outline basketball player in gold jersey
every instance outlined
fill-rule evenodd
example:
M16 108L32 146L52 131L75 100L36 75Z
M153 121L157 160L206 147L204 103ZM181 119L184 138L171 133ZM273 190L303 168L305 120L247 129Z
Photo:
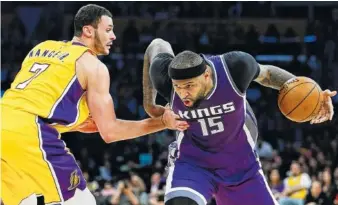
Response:
M34 47L27 55L22 64L22 68L1 101L2 116L1 138L2 148L1 164L2 188L1 197L5 205L36 205L38 196L44 196L44 204L62 204L69 205L73 204L90 205L96 204L95 200L86 187L86 183L78 166L72 154L68 151L60 137L61 133L77 130L88 132L98 131L106 143L133 138L166 129L185 130L188 126L187 122L176 120L177 116L171 111L167 109L161 117L137 121L126 121L117 119L115 115L113 101L109 93L110 80L107 67L97 59L96 55L108 55L111 46L116 38L113 29L112 15L109 11L102 7L95 5L86 5L79 10L74 19L75 36L72 41L45 41Z

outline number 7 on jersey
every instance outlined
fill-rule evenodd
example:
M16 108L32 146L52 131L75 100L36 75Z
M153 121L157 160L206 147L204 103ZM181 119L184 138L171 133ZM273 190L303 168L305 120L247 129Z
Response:
M34 73L34 75L30 78L23 82L18 84L16 87L18 89L23 89L35 78L43 72L49 67L49 64L44 64L34 63L32 67L28 70L32 73Z

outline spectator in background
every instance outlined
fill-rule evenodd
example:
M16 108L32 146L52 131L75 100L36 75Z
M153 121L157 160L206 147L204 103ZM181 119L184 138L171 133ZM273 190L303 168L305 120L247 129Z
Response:
M165 182L161 182L161 174L157 172L155 172L151 177L151 183L149 197L149 204L152 205L164 205L164 197L165 189L164 191L165 186Z
M105 205L110 204L110 202L112 198L112 196L117 194L117 189L114 188L110 182L105 182L104 185L103 189L98 193L96 193L94 194L96 198L97 201L97 205Z
M121 179L118 183L117 190L116 194L112 197L111 202L112 205L147 205L148 203L148 199L147 195L145 191L145 186L143 180L137 175L133 173L129 178L122 180Z
M322 189L326 196L327 196L332 204L335 198L338 193L336 185L333 182L332 176L330 170L328 168L324 170L323 175L323 185Z
M280 198L284 189L284 185L281 179L280 180L280 175L278 169L273 169L270 174L269 177L269 185L273 194L277 201Z
M306 196L304 204L307 205L330 205L332 204L327 197L322 191L322 186L320 182L318 181L314 181L312 184L310 192Z
M160 187L161 183L161 177L160 173L157 172L155 173L151 176L151 181L150 194L154 194L155 193L162 188Z
M146 187L144 182L142 178L136 174L134 173L132 173L131 176L131 181L130 181L134 192L138 194L139 196L143 195L146 191Z
M94 180L94 181L90 179L90 177L88 173L89 172L83 172L83 175L87 183L87 186L89 190L93 193L97 191L100 188L98 183L96 183L98 182Z
M331 172L329 168L326 168L323 173L322 182L323 180L323 188L322 186L323 192L327 197L330 201L330 202L332 205L335 199L337 195L338 197L338 192L337 187L332 178Z
M270 24L267 29L266 33L265 34L266 37L275 37L276 40L280 38L280 34L277 28L274 24Z
M99 169L101 178L107 181L108 181L112 180L111 171L111 165L109 161L105 161L104 164L104 166L101 166Z
M304 200L307 194L307 189L309 189L311 185L311 180L308 174L306 173L302 173L300 165L298 162L293 162L291 165L290 172L290 176L288 177L284 180L284 184L285 188L279 201L280 205L302 205L304 204Z

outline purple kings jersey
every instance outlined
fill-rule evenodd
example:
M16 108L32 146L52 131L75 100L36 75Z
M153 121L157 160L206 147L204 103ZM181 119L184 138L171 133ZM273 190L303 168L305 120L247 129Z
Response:
M219 174L224 177L224 181L235 182L243 180L247 176L256 173L260 166L254 148L257 138L258 133L256 120L252 111L246 100L246 96L238 90L233 82L223 57L218 55L209 57L203 56L209 66L213 69L214 77L214 88L206 98L200 102L198 106L193 108L186 107L176 93L173 94L171 104L173 111L181 117L189 122L191 128L178 134L177 141L179 151L178 160L180 160L213 170L218 170Z

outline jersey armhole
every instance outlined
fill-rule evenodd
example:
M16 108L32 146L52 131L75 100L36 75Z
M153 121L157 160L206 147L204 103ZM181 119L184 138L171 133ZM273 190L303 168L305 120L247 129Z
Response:
M87 83L88 83L86 78L86 74L82 72L84 72L85 71L80 71L81 73L82 74L78 75L77 63L80 58L88 52L90 54L94 56L96 56L89 50L91 49L86 49L88 50L84 50L82 54L76 59L74 67L75 71L76 79L77 77L78 82L80 85L83 91L87 91L87 87L88 87ZM82 81L84 80L85 82ZM84 87L85 84L85 89ZM83 84L84 82L84 86Z
M224 69L230 84L231 84L231 85L233 89L236 93L237 95L241 97L245 97L246 94L240 91L236 85L231 75L226 62L223 53L221 56L220 54L221 61L223 65Z

